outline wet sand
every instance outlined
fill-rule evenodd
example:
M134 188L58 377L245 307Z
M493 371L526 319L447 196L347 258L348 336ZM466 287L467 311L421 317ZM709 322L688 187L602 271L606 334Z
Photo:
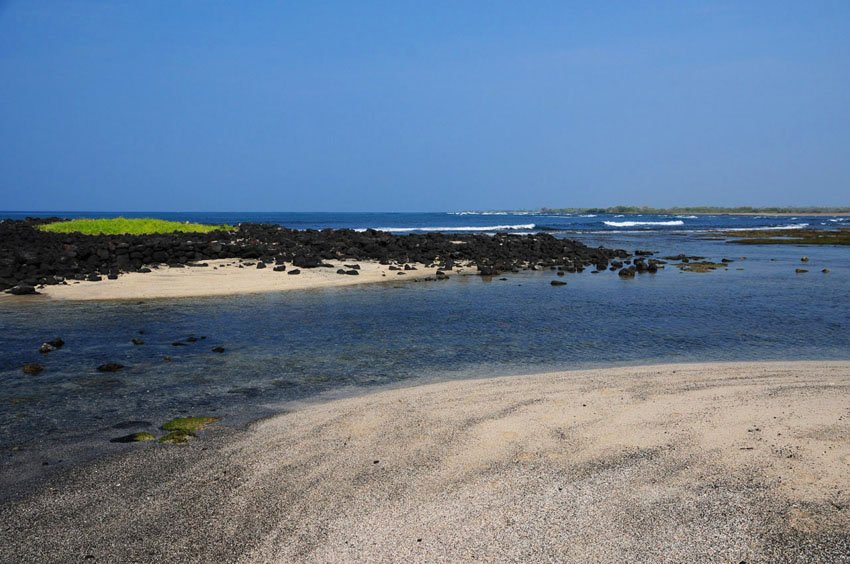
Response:
M297 268L286 262L285 272L274 272L272 263L263 269L257 269L254 261L244 261L252 265L239 268L240 263L238 259L204 261L210 266L198 267L171 268L164 265L147 273L129 273L120 275L116 280L104 279L98 282L78 281L68 281L67 285L46 286L37 290L51 299L64 300L120 300L217 296L325 288L384 282L396 282L434 277L438 269L415 263L416 270L402 271L393 271L375 261L328 261L334 268L324 268L299 269L301 274L291 275L287 273ZM343 275L336 272L346 264L356 264L360 266L359 275ZM40 295L19 297L1 294L0 299L39 299ZM474 272L474 268L459 271L447 272L448 276Z
M287 412L243 430L228 429L224 420L184 447L149 444L126 445L126 454L77 469L32 495L0 508L3 537L0 560L23 562L109 561L370 562L501 561L844 562L850 557L850 362L777 362L641 366L435 383L380 390L360 396L285 406Z

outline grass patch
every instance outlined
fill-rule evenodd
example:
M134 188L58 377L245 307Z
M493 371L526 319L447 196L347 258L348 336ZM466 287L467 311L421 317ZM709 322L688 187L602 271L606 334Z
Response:
M202 417L186 417L173 419L162 425L161 429L168 431L180 431L188 433L193 433L202 429L212 423L219 421L219 418L215 417Z
M231 225L213 225L194 223L187 223L149 218L130 218L119 217L103 219L76 219L39 225L38 228L43 231L58 233L79 233L89 235L136 235L182 233L206 233L214 231L230 231L234 229Z

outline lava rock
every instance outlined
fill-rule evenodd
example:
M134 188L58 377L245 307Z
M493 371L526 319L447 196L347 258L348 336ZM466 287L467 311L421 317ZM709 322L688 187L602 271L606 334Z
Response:
M44 366L38 363L25 363L22 368L23 373L32 376L38 375L44 370Z
M300 269L294 269L287 272L288 275L298 275L301 273Z
M19 284L7 290L8 293L15 295L33 295L38 294L34 286L23 284Z

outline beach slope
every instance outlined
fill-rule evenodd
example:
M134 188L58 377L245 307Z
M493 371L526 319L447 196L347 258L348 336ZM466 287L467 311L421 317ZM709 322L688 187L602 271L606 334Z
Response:
M847 561L850 549L850 362L792 362L642 366L436 383L377 391L362 396L287 406L288 412L240 431L218 426L186 446L128 445L128 454L85 467L0 510L4 538L1 561L199 561L288 562L565 561L677 561L682 562Z

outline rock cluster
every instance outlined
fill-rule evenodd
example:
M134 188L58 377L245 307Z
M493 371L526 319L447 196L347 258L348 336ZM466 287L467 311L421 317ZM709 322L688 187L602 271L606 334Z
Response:
M60 218L30 219L0 221L0 289L18 293L33 293L38 285L64 284L68 279L97 281L127 272L150 272L151 265L201 266L205 260L232 258L257 260L257 268L291 262L294 267L288 274L297 274L299 269L326 266L329 260L376 260L384 263L425 263L449 270L459 261L474 264L483 276L521 269L531 265L543 268L559 267L568 272L580 271L591 265L602 271L612 260L630 257L626 251L589 247L577 241L557 238L547 234L521 235L500 233L493 235L477 234L451 235L436 233L399 235L373 230L294 230L271 224L241 224L233 231L147 235L91 235L51 233L36 229L39 224L56 221ZM356 274L356 268L347 268L346 274ZM274 270L285 271L277 265Z

